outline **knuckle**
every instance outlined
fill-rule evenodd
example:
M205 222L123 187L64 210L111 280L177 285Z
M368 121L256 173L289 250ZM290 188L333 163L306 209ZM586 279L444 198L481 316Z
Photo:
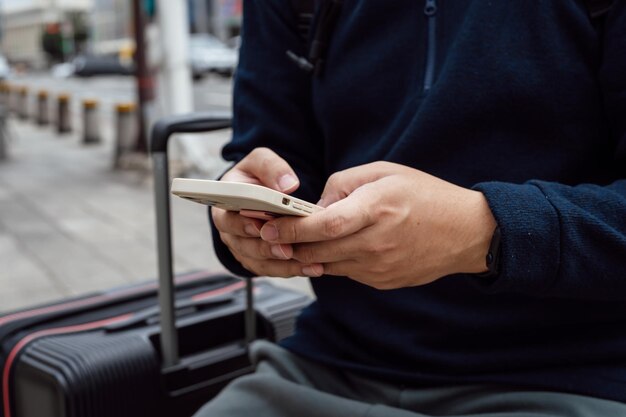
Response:
M379 243L370 241L369 241L364 245L363 249L364 253L369 256L375 255L379 253L380 249Z
M388 270L388 269L387 265L381 262L375 262L369 269L369 271L372 275L373 280L374 279L380 279L380 276L385 274Z
M258 252L260 256L264 259L268 259L275 258L271 251L270 245L265 242L261 241L259 241Z
M367 208L359 205L357 215L361 217L363 220L364 224L370 225L370 224L374 223L373 218L373 214L370 209Z
M248 155L249 158L254 159L266 156L272 152L269 148L265 147L257 147L252 150Z
M370 241L365 244L363 249L364 253L369 257L383 258L385 260L394 247L393 243L381 241ZM382 265L384 262L377 262L377 265Z
M259 261L258 265L260 270L262 271L263 275L274 277L287 277L292 276L288 267L284 266L278 266L270 260L266 260L264 261Z
M330 187L335 187L341 184L341 179L343 176L343 171L338 171L334 173L328 178L327 183Z
M275 164L273 160L269 155L265 154L263 154L263 155L259 157L259 164L261 171L266 172L268 172L272 170L273 166L275 166Z
M221 217L220 222L222 230L228 233L234 234L234 232L238 229L237 225L238 223L238 219L236 214L227 212Z
M251 269L250 260L247 258L238 253L234 252L232 252L234 258L245 268L251 271Z
M243 250L242 245L243 247L241 240L231 235L230 234L228 245L230 249L234 254L245 255L245 253Z
M260 248L260 246L254 239L244 238L237 238L237 251L243 256L250 259L257 260L264 259L268 257L264 256Z
M213 207L211 210L211 214L213 222L215 226L219 231L223 231L224 229L224 224L225 222L223 210Z
M335 215L325 222L323 226L323 233L325 237L330 238L335 238L341 235L345 229L347 221L346 217L342 215Z
M276 226L279 231L279 235L281 240L285 240L287 242L299 242L300 234L298 230L297 224L294 222L287 222L289 223L284 223L280 225L277 224Z
M305 264L310 264L315 262L315 255L314 251L310 248L304 247L305 248L300 248L296 250L296 259L302 263Z
M226 233L220 232L220 238L225 245L232 251L233 251L232 239L232 235Z

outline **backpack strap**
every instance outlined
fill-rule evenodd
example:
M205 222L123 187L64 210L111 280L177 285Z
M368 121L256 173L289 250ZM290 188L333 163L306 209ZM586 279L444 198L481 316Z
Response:
M585 0L585 4L586 4L589 15L593 22L594 21L602 17L608 13L614 4L614 0Z
M326 52L329 46L333 31L339 17L343 2L343 0L291 0L292 5L298 16L298 27L305 44L308 48L308 56L300 56L290 50L286 51L287 57L301 69L315 76L320 76L324 65L325 57Z
M291 0L292 7L296 15L297 26L300 36L305 44L308 42L310 36L311 28L315 10L315 0Z

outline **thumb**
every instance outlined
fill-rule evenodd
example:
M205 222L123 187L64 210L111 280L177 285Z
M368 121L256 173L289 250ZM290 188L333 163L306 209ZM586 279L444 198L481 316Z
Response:
M330 176L322 193L321 199L317 204L323 207L327 207L332 204L345 198L352 193L358 188L364 185L378 180L383 177L396 174L400 168L395 164L384 162L376 162L351 168L337 172Z
M300 183L298 178L294 171L287 162L273 151L267 148L256 148L240 161L234 168L222 177L223 181L233 181L259 184L282 192L289 193L293 192L299 187Z

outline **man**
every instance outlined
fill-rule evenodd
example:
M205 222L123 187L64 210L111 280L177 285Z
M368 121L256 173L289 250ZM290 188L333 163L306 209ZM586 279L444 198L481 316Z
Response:
M224 264L239 275L310 276L318 300L301 314L296 333L279 347L261 343L251 351L258 372L234 383L198 414L202 415L309 416L615 416L626 414L626 125L626 2L617 1L601 23L593 24L582 0L537 1L345 0L318 75L312 75L292 64L285 52L307 56L288 0L248 0L245 5L241 62L236 76L234 136L223 155L236 163L222 179L258 183L323 205L326 209L307 218L283 218L265 222L214 209L212 214L217 252Z

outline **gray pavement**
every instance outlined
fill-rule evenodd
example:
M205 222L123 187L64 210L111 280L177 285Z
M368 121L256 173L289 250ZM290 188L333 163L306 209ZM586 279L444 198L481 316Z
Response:
M12 140L9 144L10 159L0 163L0 312L150 279L156 276L154 217L151 177L145 173L112 170L112 138L107 136L102 144L87 146L80 144L80 134L59 137L49 128L36 127L33 123L9 119ZM177 273L200 269L223 271L213 252L206 216L206 207L174 197L172 201L175 268ZM219 161L218 153L221 146L228 138L228 131L199 136L198 140L210 141L213 160ZM277 281L282 285L308 291L308 282L303 279ZM224 168L222 161L216 172Z

